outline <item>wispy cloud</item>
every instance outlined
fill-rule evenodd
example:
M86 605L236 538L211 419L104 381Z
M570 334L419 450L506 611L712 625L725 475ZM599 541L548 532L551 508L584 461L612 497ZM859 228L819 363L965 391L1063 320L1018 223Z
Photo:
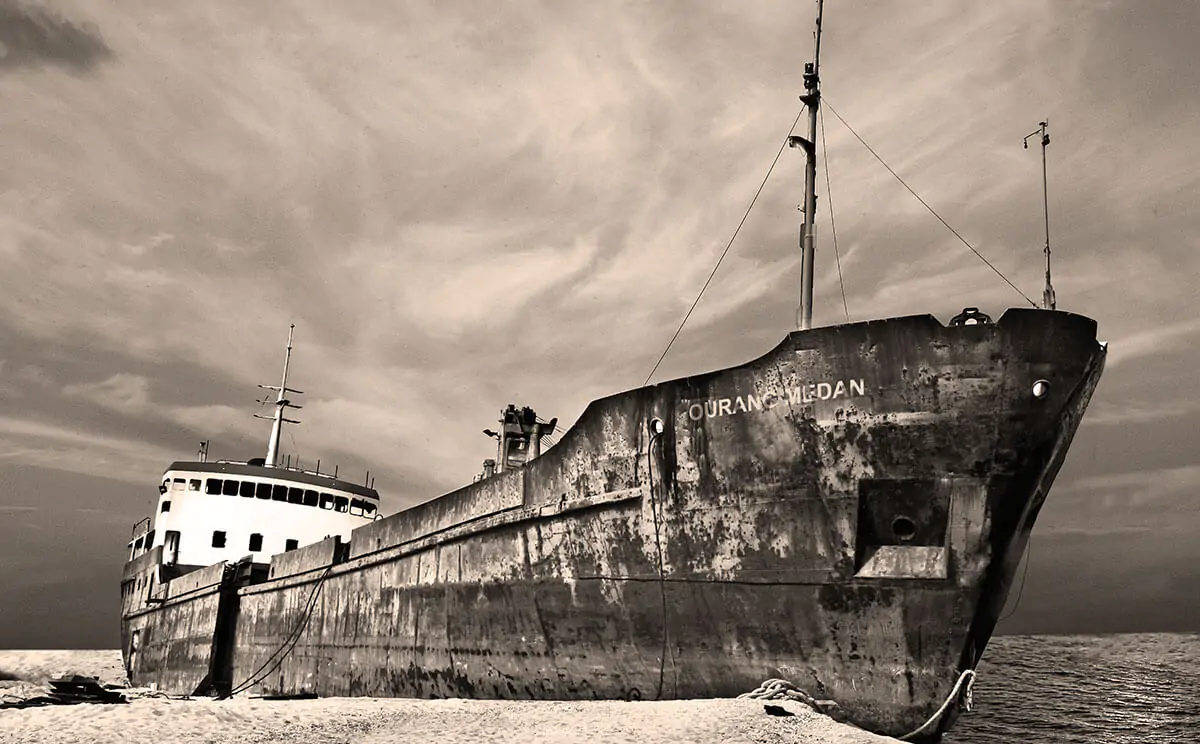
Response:
M1177 496L1200 492L1200 465L1187 465L1178 467L1086 477L1068 485L1062 489L1065 493L1086 494L1096 504L1105 508L1136 508L1171 499Z
M1046 536L1091 538L1115 535L1143 535L1157 532L1160 528L1141 525L1128 525L1112 524L1114 525L1091 526L1065 525L1037 526L1035 536L1039 537Z
M1187 343L1186 339L1200 333L1200 319L1188 319L1136 332L1124 337L1114 339L1111 344L1106 366L1110 368L1118 366L1130 360L1168 352L1186 352L1192 348L1192 344Z
M1191 401L1135 402L1100 400L1090 406L1083 420L1082 426L1117 426L1155 422L1159 422L1184 416L1192 416L1200 411L1200 401Z
M0 512L7 513L22 513L39 511L40 508L36 506L20 505L0 505Z
M49 65L58 65L78 71L86 71L113 56L113 52L99 35L97 29L86 24L77 24L44 8L30 5L16 0L0 0L0 71Z
M141 440L91 434L72 427L0 415L0 459L72 472L143 483L151 482L167 463L171 461L173 452Z
M72 384L64 386L63 391L64 395L84 398L104 407L133 414L143 413L150 409L151 404L149 394L150 381L146 377L125 373L118 373L100 382Z

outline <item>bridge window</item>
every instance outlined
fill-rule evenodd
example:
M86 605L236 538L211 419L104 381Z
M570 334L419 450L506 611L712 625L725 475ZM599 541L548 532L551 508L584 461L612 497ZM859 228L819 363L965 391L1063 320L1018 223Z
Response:
M164 500L161 505L161 509L159 510L163 513L170 511L171 505L171 500Z
M319 503L319 493L313 490L304 490L303 503L306 506L317 507Z
M217 548L224 548L226 545L226 531L214 531L212 539L212 547Z
M154 530L150 530L145 537L145 546L147 550L153 547L153 544L155 532Z
M199 491L201 486L201 479L190 479L188 486L188 490L193 491Z
M256 483L248 481L243 481L240 486L240 497L250 498L254 497L255 493Z
M335 509L336 511L344 513L348 511L348 507L349 501L346 497L340 496L335 497Z
M134 545L134 550L139 551L143 548L144 535L143 537L139 537L135 540Z
M285 551L289 551L296 550L298 546L298 540L294 539L285 539Z
M252 533L250 536L248 549L253 552L262 551L263 535L259 533Z
M206 480L205 493L211 495L220 495L223 483L221 479L210 478Z
M271 497L272 485L268 483L259 483L256 488L256 498L264 500L269 500Z
M357 516L362 516L364 502L359 499L352 499L350 503L350 514Z
M172 483L171 490L184 490L185 486L185 479L181 478L175 478Z
M236 496L238 493L239 485L239 481L230 479L231 480L225 480L222 491L223 495L232 496Z
M295 487L288 488L288 494L287 499L288 503L297 504L303 503L303 489Z
M274 485L272 492L272 500L275 501L283 502L287 501L288 489L286 486L280 485Z
M334 495L326 493L320 493L320 508L325 509L333 509L334 503Z
M372 514L376 511L376 506L372 503L368 502L364 502L363 506L363 510L364 516L368 516Z

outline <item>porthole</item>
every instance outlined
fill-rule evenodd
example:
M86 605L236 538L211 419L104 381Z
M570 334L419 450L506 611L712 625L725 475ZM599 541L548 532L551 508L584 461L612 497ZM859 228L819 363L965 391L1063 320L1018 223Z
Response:
M892 529L893 533L897 539L903 542L909 541L915 536L916 530L916 526L910 518L903 516L898 516L892 522Z
M1032 393L1035 398L1040 399L1046 396L1049 390L1049 382L1043 379L1040 379L1032 384Z

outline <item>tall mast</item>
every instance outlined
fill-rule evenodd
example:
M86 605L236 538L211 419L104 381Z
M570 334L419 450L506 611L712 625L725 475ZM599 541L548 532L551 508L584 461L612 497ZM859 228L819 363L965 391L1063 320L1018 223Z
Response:
M797 327L801 330L811 329L812 321L814 268L814 227L816 207L816 155L815 148L820 100L819 83L819 59L823 10L823 0L818 0L818 12L816 21L814 57L812 63L806 63L803 79L806 92L801 98L809 112L808 138L790 136L788 144L804 148L806 155L804 219L800 237L802 253L800 303L797 314Z
M1031 133L1024 138L1024 148L1028 150L1028 139L1036 134L1041 134L1041 143L1043 174L1043 185L1045 232L1045 241L1044 252L1046 260L1045 279L1045 285L1043 293L1043 308L1048 309L1056 309L1055 295L1051 281L1051 273L1050 258L1051 254L1048 209L1047 157L1046 150L1050 142L1050 138L1047 132L1048 121L1041 121L1038 129Z
M273 386L259 385L260 388L279 391L275 403L276 410L272 418L273 423L264 464L268 467L275 467L277 463L279 445L283 423L299 424L300 421L285 418L283 414L286 408L299 409L303 406L294 405L286 397L287 392L302 394L304 392L286 387L292 345L292 341L295 324L291 324L289 330L289 337L286 351L281 386ZM267 419L268 417L255 414L256 417ZM260 403L265 402L265 397Z

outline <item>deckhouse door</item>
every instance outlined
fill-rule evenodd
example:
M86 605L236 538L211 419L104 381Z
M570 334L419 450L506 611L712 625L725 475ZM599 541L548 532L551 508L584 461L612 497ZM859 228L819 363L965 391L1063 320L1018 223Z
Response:
M168 530L165 534L165 553L164 562L167 564L176 564L178 560L180 532L175 530Z

